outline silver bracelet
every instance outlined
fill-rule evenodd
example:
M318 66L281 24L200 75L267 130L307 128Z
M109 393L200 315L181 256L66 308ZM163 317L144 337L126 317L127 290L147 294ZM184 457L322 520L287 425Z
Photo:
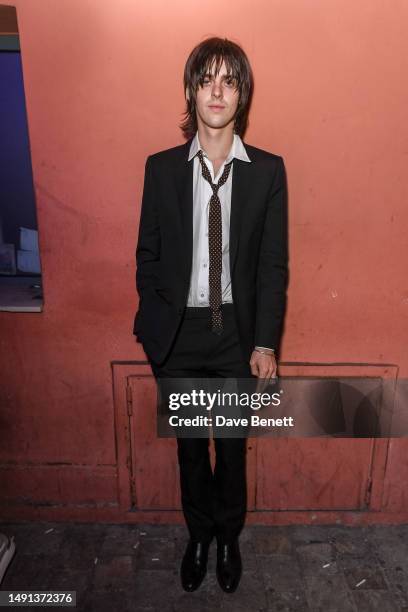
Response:
M275 353L274 349L263 349L255 347L255 349L254 350L263 354L274 355Z

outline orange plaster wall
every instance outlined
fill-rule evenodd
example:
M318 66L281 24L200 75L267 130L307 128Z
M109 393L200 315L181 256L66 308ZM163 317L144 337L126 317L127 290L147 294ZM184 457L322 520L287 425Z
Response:
M116 464L115 452L111 361L144 359L144 352L131 333L137 303L134 260L145 158L148 154L184 142L178 126L183 108L182 73L187 55L197 42L210 35L227 36L243 45L250 58L257 83L246 142L284 156L288 175L290 206L290 281L287 318L281 356L284 361L393 363L400 366L400 376L408 375L407 329L408 301L406 228L408 220L406 171L408 148L406 115L408 60L406 29L408 6L404 0L394 0L392 9L380 0L363 0L359 3L319 0L243 0L214 2L106 0L16 0L37 206L45 304L43 314L0 313L1 344L1 462L32 463ZM406 441L392 442L388 478L398 478L401 453Z

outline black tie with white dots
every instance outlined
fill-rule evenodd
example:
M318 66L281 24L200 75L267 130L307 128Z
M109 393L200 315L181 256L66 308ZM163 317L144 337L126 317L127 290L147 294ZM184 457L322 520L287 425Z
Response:
M219 188L227 181L233 161L225 165L223 173L217 184L213 183L210 172L203 158L203 153L200 149L197 154L201 164L202 170L202 176L209 182L213 192L209 204L208 234L209 252L209 303L212 315L212 330L214 333L221 334L223 330L222 313L221 309L222 299L221 279L222 267L222 226L221 203L218 194Z

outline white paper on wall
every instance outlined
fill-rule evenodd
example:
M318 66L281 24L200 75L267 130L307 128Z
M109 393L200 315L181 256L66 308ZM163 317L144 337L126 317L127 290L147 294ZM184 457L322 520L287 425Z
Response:
M39 252L32 251L18 250L17 253L17 269L23 272L34 273L41 273L40 264Z
M38 245L38 232L39 231L23 227L20 227L20 249L24 251L33 251L37 253L39 252Z

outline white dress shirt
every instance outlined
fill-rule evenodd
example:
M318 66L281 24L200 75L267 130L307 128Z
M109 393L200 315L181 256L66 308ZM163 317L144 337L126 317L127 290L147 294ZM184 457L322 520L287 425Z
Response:
M213 166L206 153L199 143L198 131L195 136L191 144L188 158L189 162L195 155L193 174L193 246L192 269L187 306L209 306L209 256L208 233L209 204L213 191L208 181L204 179L200 162L196 154L201 149L213 183L217 183L223 173L225 164L229 163L234 158L247 162L251 161L248 156L239 135L235 134L230 152L215 177ZM218 195L221 203L222 225L222 251L221 298L223 303L232 303L229 252L230 216L231 204L231 193L233 169L232 165L227 181L219 188Z
M201 149L213 183L217 183L223 173L225 165L235 158L247 162L251 162L239 135L234 133L234 139L229 153L215 176L213 166L206 153L199 143L198 130L190 146L188 161L194 157L193 180L193 245L192 268L188 298L186 307L202 307L209 306L209 256L208 233L209 203L213 192L209 183L202 175L202 170L200 162L196 154ZM231 196L233 168L233 163L227 181L219 188L218 195L221 203L222 225L222 266L221 281L222 303L232 303L229 250ZM255 348L270 350L269 347L257 347Z

